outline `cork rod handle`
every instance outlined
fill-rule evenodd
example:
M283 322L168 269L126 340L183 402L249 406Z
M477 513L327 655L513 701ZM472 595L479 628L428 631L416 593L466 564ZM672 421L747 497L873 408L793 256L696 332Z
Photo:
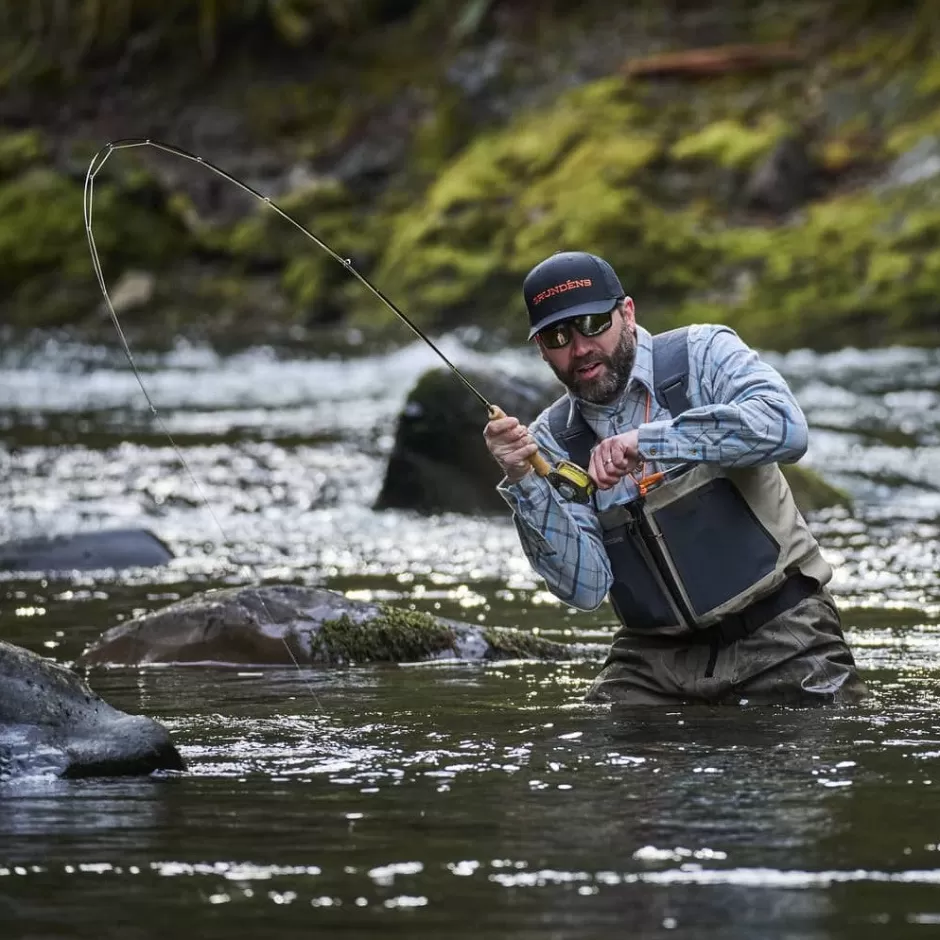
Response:
M542 477L547 477L551 471L551 466L538 451L533 456L529 458L529 462L536 474ZM497 406L491 404L489 407L489 416L492 421L506 416L505 412Z

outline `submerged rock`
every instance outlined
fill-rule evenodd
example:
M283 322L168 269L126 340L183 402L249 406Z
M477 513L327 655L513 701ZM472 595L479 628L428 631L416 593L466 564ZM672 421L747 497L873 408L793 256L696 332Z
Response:
M381 604L353 600L330 590L289 585L266 585L200 593L107 630L80 658L85 665L128 665L175 663L330 666L378 662L401 663L441 660L491 660L517 658L555 660L571 657L571 648L519 630L474 625Z
M0 544L0 570L40 572L71 570L124 569L134 567L152 567L165 564L174 557L169 548L152 533L144 529L129 528L47 537L39 537L12 541Z
M62 666L22 648L0 641L0 781L16 776L49 773L67 777L145 775L157 770L181 770L184 765L165 728L152 719L122 712L102 700L79 676Z
M502 474L485 446L482 433L487 417L479 401L448 370L434 369L424 374L410 392L398 421L395 440L375 509L400 508L425 513L448 512L506 514L509 508L495 490ZM542 384L476 372L466 374L489 400L527 425L560 394L560 386L547 381ZM817 472L802 465L783 465L782 470L790 483L797 505L803 513L836 506L849 506L851 501L847 493L827 483Z

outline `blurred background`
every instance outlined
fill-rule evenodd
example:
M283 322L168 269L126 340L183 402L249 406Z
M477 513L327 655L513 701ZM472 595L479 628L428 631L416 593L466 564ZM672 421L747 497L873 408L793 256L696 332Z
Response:
M85 241L81 193L89 158L107 142L125 137L154 137L193 151L269 196L355 265L424 326L437 331L473 325L512 342L525 336L519 285L528 268L556 249L589 249L611 260L651 329L702 320L732 323L752 344L773 349L932 344L940 318L940 9L934 0L640 1L629 4L469 0L0 0L0 325L17 330L69 327L92 337L111 335ZM94 231L118 312L135 341L164 345L180 334L233 345L306 336L411 338L343 268L270 210L203 168L149 149L116 152L95 179Z

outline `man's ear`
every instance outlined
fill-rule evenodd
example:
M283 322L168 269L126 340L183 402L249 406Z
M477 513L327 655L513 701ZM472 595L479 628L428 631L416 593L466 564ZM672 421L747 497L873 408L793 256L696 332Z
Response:
M533 337L532 341L536 346L543 361L548 361L546 356L544 347L540 341L537 334Z
M634 302L631 297L627 296L623 302L622 308L624 318L627 324L631 329L635 327L635 307Z

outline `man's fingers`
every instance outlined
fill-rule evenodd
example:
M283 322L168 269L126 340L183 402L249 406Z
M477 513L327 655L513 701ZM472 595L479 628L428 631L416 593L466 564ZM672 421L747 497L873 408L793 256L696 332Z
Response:
M519 422L517 418L509 416L492 420L487 423L484 429L484 436L488 438L498 438L503 436L514 430L521 431L522 434L527 433L527 429Z

